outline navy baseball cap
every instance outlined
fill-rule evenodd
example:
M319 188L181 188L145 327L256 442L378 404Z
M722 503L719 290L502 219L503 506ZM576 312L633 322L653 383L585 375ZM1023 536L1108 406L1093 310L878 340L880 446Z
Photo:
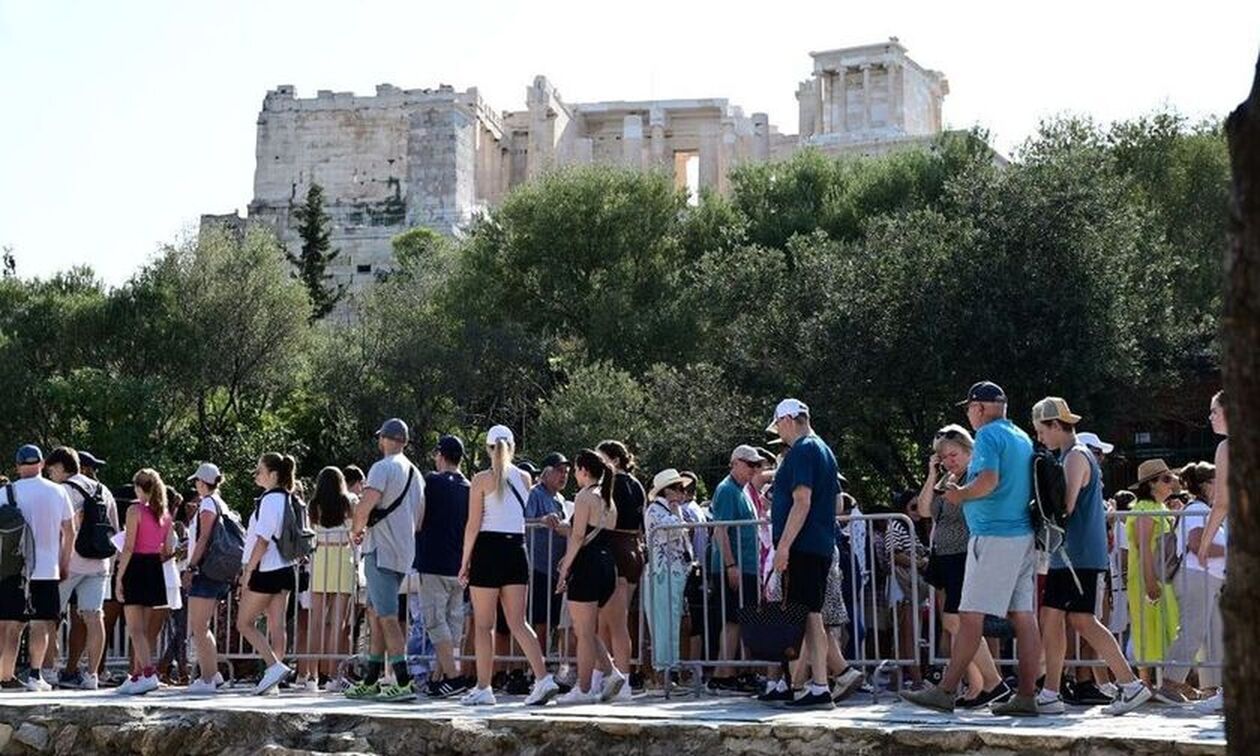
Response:
M16 463L19 465L39 464L43 462L43 456L42 451L38 446L31 444L26 444L19 448L16 455Z
M385 421L376 433L376 437L383 437L400 442L405 443L409 440L409 430L407 424L402 420L398 418L390 418Z
M443 435L438 440L435 449L447 460L454 463L459 463L462 459L465 452L465 448L462 440L453 435Z
M993 382L987 381L981 381L971 386L965 399L957 403L957 406L965 406L973 402L1006 402L1007 398L1002 388Z
M562 466L567 467L571 465L570 461L560 452L553 452L542 458L541 465L543 469Z
M98 458L88 451L80 451L78 452L81 464L96 469L102 468L107 465L106 460Z

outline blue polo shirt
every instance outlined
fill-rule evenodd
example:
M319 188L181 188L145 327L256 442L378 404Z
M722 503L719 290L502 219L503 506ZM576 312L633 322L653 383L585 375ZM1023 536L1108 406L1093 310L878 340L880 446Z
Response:
M793 502L793 491L801 485L811 488L810 507L806 520L792 545L792 550L831 558L835 542L835 526L838 466L832 450L816 435L811 434L797 440L788 450L776 473L772 490L772 506L771 515L773 540L777 547L783 533Z
M711 506L712 520L721 521L754 520L756 516L754 507L744 488L728 475L716 488ZM756 525L727 527L727 535L733 556L745 574L759 575L759 545ZM711 556L711 570L718 575L724 574L722 551L715 541Z
M1032 470L1033 444L1027 434L1008 419L1003 418L989 423L980 428L975 437L974 449L968 469L969 480L973 480L980 474L987 471L995 471L1000 479L997 487L987 496L966 501L963 506L964 516L972 536L1019 536L1033 534L1028 510L1032 494Z

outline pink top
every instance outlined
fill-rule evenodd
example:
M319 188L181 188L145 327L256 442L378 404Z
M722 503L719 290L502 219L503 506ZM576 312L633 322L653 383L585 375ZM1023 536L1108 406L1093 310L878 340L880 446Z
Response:
M134 547L134 554L160 554L173 524L168 513L159 521L146 504L139 502L132 506L138 506L140 514Z

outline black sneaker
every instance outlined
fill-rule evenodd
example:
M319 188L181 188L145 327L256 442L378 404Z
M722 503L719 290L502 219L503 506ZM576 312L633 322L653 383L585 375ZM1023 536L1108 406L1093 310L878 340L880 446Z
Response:
M1085 706L1106 705L1112 703L1113 699L1098 688L1097 684L1092 679L1083 683L1076 685L1074 700L1069 702L1065 696L1064 698L1065 702Z
M0 692L9 693L22 692L26 692L28 689L26 685L15 678L12 678L8 680L0 681Z
M430 696L438 698L448 698L466 692L470 687L466 677L456 677L439 681L435 684L430 684Z
M521 670L513 670L509 675L504 690L509 695L528 695L531 691L533 684L532 678L527 677L525 673Z
M736 679L731 677L713 677L708 681L707 688L711 693L717 693L734 692L738 690L738 684Z
M494 692L504 692L508 681L508 673L501 671L492 674L491 687Z
M748 673L738 676L735 680L735 687L739 692L753 695L764 689L765 685L764 680L754 674Z
M629 685L632 690L643 690L645 683L644 677L639 671L634 671L629 674Z
M802 695L784 704L784 707L790 710L829 710L835 708L830 691L826 690L816 693L812 693L807 689Z
M1061 682L1060 687L1060 697L1063 703L1073 705L1080 705L1077 689L1077 683L1072 677L1064 677Z
M1003 703L1015 693L1004 680L990 690L982 692L973 698L959 699L956 704L959 709L978 709L994 703Z

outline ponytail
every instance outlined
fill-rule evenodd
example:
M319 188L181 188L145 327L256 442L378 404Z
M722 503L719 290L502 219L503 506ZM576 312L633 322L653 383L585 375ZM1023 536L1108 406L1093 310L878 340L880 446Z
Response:
M637 469L636 459L624 442L609 439L602 441L596 446L596 450L610 462L616 470L631 473Z
M295 485L296 461L294 457L274 452L266 452L260 459L261 464L269 471L277 474L277 486L292 493Z
M145 498L145 505L159 522L167 511L167 488L157 471L150 468L142 468L133 477L133 485L140 489Z
M513 448L506 439L498 438L491 448L491 469L496 491L502 491L507 477L507 469L511 464L513 457Z
M613 503L613 486L616 474L616 470L603 456L589 449L582 449L574 458L575 467L582 469L598 484L600 497L604 502L606 507L611 507Z

